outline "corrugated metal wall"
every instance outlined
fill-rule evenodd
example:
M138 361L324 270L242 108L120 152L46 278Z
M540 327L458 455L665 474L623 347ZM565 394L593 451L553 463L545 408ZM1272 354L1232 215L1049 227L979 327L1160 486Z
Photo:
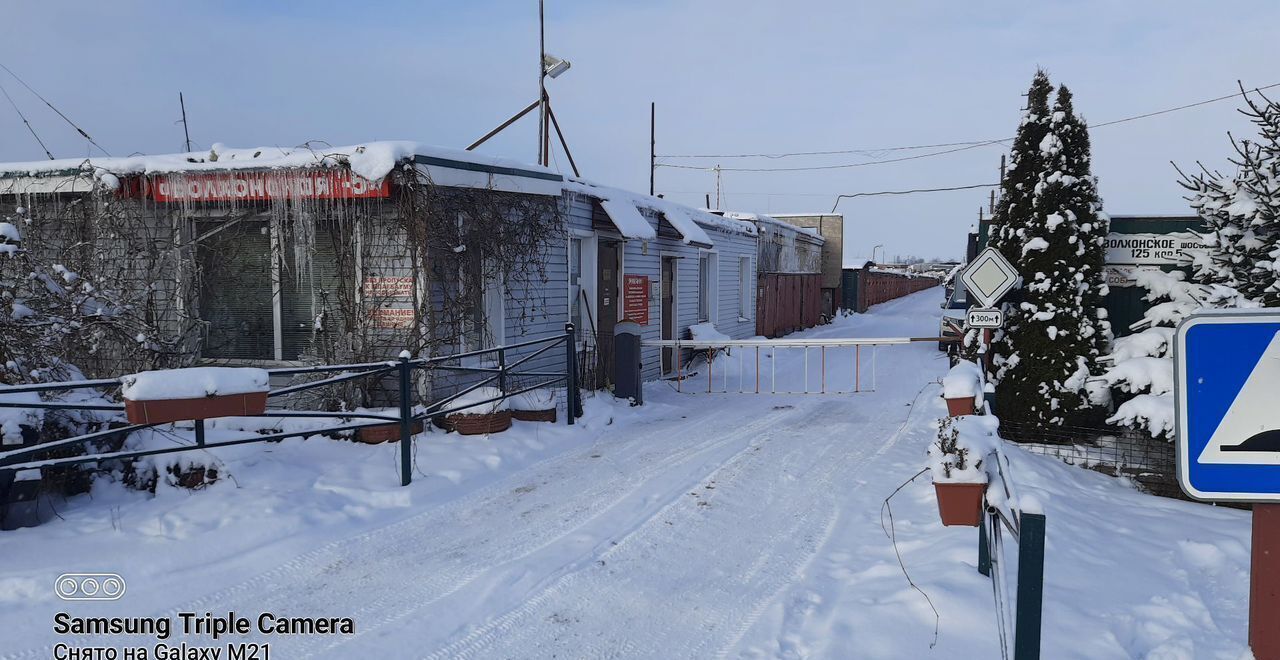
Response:
M756 314L756 333L765 337L774 338L799 330L815 326L821 322L822 306L822 273L790 274L768 273L759 275Z
M911 277L906 275L861 269L844 271L844 308L861 313L873 305L899 298L926 289L940 285L942 281L931 277Z

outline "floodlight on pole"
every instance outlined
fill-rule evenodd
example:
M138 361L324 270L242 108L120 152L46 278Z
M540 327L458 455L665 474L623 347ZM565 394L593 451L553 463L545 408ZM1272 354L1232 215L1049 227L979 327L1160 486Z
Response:
M558 77L571 67L570 61L559 58L549 54L543 54L543 61L544 75L553 79Z

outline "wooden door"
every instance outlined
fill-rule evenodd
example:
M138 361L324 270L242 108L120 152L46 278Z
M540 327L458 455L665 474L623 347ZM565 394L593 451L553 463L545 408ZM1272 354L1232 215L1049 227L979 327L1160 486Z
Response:
M661 339L666 340L675 339L675 330L677 326L676 283L676 257L663 257L661 261ZM674 369L674 349L664 347L662 351L662 370L663 374L671 373Z
M603 381L595 385L602 388L612 382L613 370L613 338L620 304L621 280L619 268L618 242L602 241L598 242L597 261L597 298L598 324L596 342L599 367L597 371Z

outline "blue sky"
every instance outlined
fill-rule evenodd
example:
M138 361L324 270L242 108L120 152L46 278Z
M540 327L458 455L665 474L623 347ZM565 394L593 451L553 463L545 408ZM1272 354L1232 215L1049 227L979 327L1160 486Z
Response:
M1280 6L1272 2L1164 2L891 2L807 1L599 2L548 0L548 51L573 61L573 69L548 87L583 176L636 190L648 189L648 102L657 102L659 154L720 154L878 148L1005 137L1015 131L1026 86L1038 65L1074 90L1077 110L1094 123L1229 94L1241 78L1251 87L1280 82L1280 45L1271 32L1280 21ZM536 97L536 1L489 2L80 2L11 0L0 58L116 155L180 151L177 92L185 92L193 140L199 145L295 145L312 139L342 145L373 139L409 139L461 148ZM1114 214L1187 212L1170 161L1225 167L1230 150L1225 133L1248 134L1248 124L1225 102L1094 131L1094 161L1107 211ZM1002 147L982 148L900 163L813 172L725 172L721 182L725 209L780 212L829 211L837 193L994 183ZM845 201L847 252L863 255L882 242L888 255L959 256L985 190ZM10 78L0 80L58 157L84 156L86 142ZM734 167L840 165L892 157L894 152L793 159L662 159L669 164ZM657 189L678 201L699 205L716 184L710 171L660 168ZM40 150L6 103L0 105L0 161L40 159ZM537 130L532 116L482 148L489 153L533 161Z

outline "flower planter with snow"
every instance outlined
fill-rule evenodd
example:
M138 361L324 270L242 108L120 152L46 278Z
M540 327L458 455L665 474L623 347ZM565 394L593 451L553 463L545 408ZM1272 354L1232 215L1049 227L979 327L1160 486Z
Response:
M265 370L254 368L200 367L193 368L143 372L122 377L122 389L128 421L132 424L157 424L188 420L199 420L219 417L260 415L265 412L269 385L269 375Z
M961 361L952 367L943 379L943 397L946 402L949 416L954 417L973 415L981 404L980 398L983 392L983 375L977 364L967 361Z
M508 404L501 390L491 387L481 387L458 398L448 404L447 409L461 409L457 412L449 413L445 418L448 427L462 435L480 435L500 432L511 428L512 414Z
M557 420L556 397L554 392L549 389L536 389L509 397L509 405L512 416L515 420L532 422L548 422L553 423Z
M985 456L982 446L986 441L977 441L969 432L962 438L960 426L965 420L949 418L939 419L937 440L928 449L929 467L933 479L940 517L944 526L978 526L981 520L984 497L988 480L981 456ZM986 420L989 418L969 418L979 420Z
M971 396L967 397L946 397L945 399L949 416L955 417L975 414L976 406L976 397Z
M979 526L981 519L983 498L987 487L987 483L940 483L934 482L940 517L944 526Z

